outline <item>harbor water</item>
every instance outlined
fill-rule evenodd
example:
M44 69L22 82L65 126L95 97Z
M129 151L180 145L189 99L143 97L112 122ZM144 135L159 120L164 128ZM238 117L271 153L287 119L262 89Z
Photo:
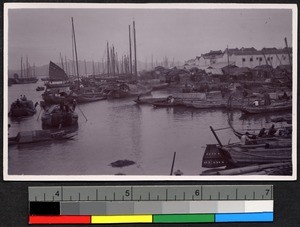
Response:
M269 115L246 117L239 111L229 113L224 110L199 110L185 107L163 108L155 108L149 105L138 105L131 99L124 99L106 100L79 105L76 109L79 117L77 135L71 140L38 143L23 145L16 145L8 147L8 175L113 175L117 174L134 175L169 175L172 163L174 152L176 152L174 170L180 169L184 175L198 175L205 169L201 167L203 155L207 144L217 144L216 140L210 129L210 125L216 129L229 127L228 118L232 121L235 128L240 131L259 129L263 127L269 128L271 124ZM42 100L42 91L36 92L35 88L43 83L40 79L37 84L30 84L14 85L8 88L8 110L11 103L24 94L35 103ZM41 110L39 105L34 116L16 120L7 119L11 125L8 136L15 136L18 132L41 129ZM238 141L230 129L216 131L223 144L233 143ZM112 167L110 163L125 159L132 161L136 164L121 168ZM158 91L151 94L155 97L165 97L173 93L169 91ZM87 119L86 122L83 113Z

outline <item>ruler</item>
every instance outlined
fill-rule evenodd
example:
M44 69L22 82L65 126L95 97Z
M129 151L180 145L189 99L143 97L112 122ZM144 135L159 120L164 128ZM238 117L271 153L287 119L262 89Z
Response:
M29 213L29 224L101 224L124 223L197 223L204 222L208 223L227 222L273 222L273 185L178 185L156 186L152 185L150 186L63 186L41 187L28 187Z

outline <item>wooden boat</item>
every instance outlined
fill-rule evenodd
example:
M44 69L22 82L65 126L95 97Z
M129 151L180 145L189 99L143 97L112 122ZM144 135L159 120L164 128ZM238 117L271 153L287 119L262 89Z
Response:
M85 103L98 101L105 100L106 98L105 96L101 95L84 94L80 94L82 95L71 96L76 100L77 103Z
M36 91L41 91L45 90L45 87L42 86L38 86L36 89Z
M183 104L183 102L179 100L173 99L175 98L171 99L167 98L167 100L158 101L153 103L153 106L157 108L163 107L167 107L182 106Z
M71 95L63 92L61 93L57 93L53 92L45 91L42 95L43 100L48 104L59 104L63 102L65 103L72 102L73 98Z
M151 104L151 105L155 103L156 102L164 101L168 98L142 98L134 100L137 104Z
M134 84L125 83L121 83L121 84L111 86L106 93L107 99L116 99L123 98L136 97L146 95L150 95L152 90L143 86Z
M45 128L56 128L69 126L76 125L78 122L78 114L68 105L64 105L60 104L62 105L53 105L46 109L43 114L41 120L42 118L42 127Z
M37 83L38 79L39 78L33 77L29 77L27 78L15 78L14 80L14 84L26 84Z
M31 116L35 114L36 113L36 109L31 100L18 100L12 103L10 108L9 115L11 117L22 117Z
M192 107L198 109L219 109L226 108L226 104L220 102L214 101L198 101L196 102L184 102L185 106L190 107Z
M69 133L63 130L52 132L49 130L37 130L33 131L28 131L20 132L14 137L9 137L8 140L8 145L15 145L33 143L41 142L45 141L60 140L64 140L73 138L76 135L73 133Z
M217 145L211 145L206 148L203 158L202 163L202 167L209 168L213 168L225 166L228 168L233 168L246 166L258 164L279 163L286 162L291 162L292 158L292 147L278 148L254 148L250 149L248 148L244 148L238 145L236 146L225 146L221 147Z
M271 105L265 106L244 106L240 108L240 110L247 114L254 114L265 113L269 113L281 111L292 110L292 101L287 101L289 102L280 102L272 103Z

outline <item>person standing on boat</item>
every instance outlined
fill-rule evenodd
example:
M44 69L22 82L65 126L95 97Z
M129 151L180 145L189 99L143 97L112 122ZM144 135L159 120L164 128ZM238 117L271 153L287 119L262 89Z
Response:
M272 125L268 132L268 136L270 137L274 136L277 130L276 128L275 130L275 126L273 123Z
M267 106L271 104L270 95L266 92L265 91L264 98L264 105Z
M249 138L249 134L247 131L243 136L242 134L240 141L241 139L241 144L243 145L247 145L251 143L251 139Z
M77 104L76 99L73 99L72 104L73 110L74 112Z
M259 133L258 136L259 137L265 137L266 136L266 132L265 128L262 128Z

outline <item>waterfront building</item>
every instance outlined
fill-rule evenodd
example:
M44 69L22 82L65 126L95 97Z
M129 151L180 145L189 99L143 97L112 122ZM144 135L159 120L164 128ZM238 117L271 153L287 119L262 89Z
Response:
M211 51L208 53L202 54L195 58L195 65L202 67L206 67L210 66L215 68L219 68L218 66L226 64L233 65L239 67L243 67L254 68L263 65L267 65L271 66L275 68L281 65L287 65L291 64L292 59L289 59L292 54L292 49L288 48L278 49L274 47L272 48L265 48L258 50L253 47L247 48L241 47L243 48L226 49L223 51L219 50L215 51Z

